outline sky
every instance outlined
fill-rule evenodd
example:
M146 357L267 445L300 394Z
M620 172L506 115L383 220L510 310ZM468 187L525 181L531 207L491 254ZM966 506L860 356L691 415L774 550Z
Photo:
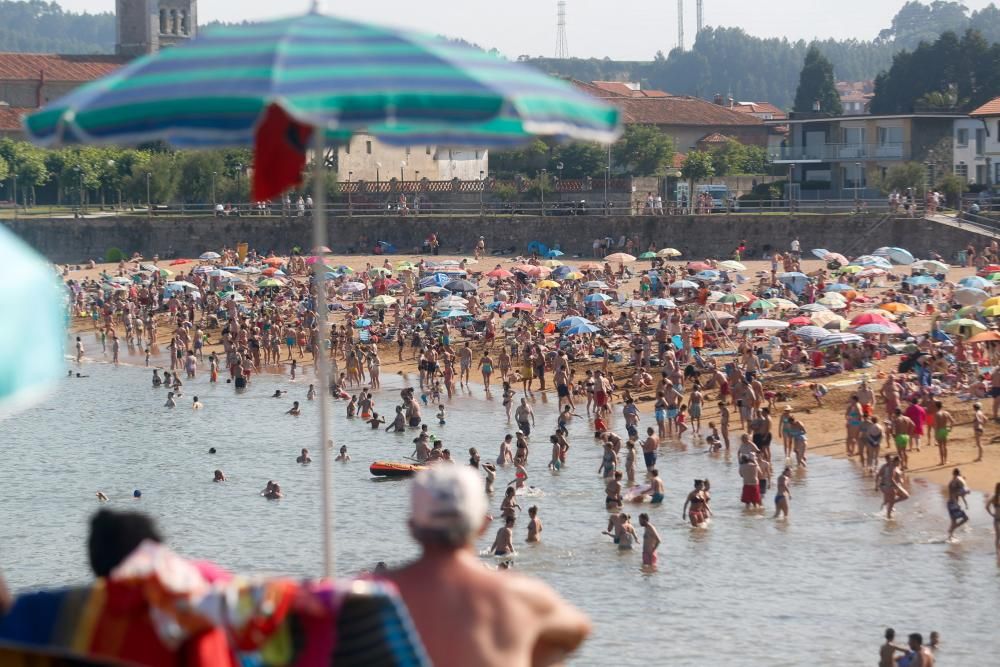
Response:
M345 17L413 28L421 31L463 38L487 48L497 48L510 59L521 55L554 56L556 41L556 0L370 0L366 2L320 1L323 10ZM794 39L820 37L872 39L886 26L906 0L704 0L705 24L712 26L741 27L752 35ZM567 38L571 57L606 57L624 60L650 60L658 49L667 52L677 44L677 9L675 0L567 0ZM308 10L312 0L202 0L198 3L199 23L274 18ZM57 0L65 9L77 11L114 11L115 0ZM685 37L689 47L695 35L695 0L685 0ZM992 0L963 0L970 11L984 7Z

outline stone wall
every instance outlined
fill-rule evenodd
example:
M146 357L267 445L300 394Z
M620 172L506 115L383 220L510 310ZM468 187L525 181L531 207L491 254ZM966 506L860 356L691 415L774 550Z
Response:
M792 237L799 236L803 249L826 248L856 255L883 245L906 247L921 257L933 250L950 259L972 240L979 246L985 239L973 233L922 220L883 220L877 216L840 216L730 215L653 217L649 216L591 216L494 218L464 217L366 217L340 218L329 222L330 246L337 252L368 252L377 239L394 244L399 252L414 252L429 234L438 233L446 252L469 252L481 234L491 251L500 249L524 252L529 241L539 241L548 246L559 245L566 254L590 256L593 239L609 236L617 240L622 235L639 238L641 248L675 246L689 258L728 256L740 241L746 240L752 259L773 248L786 249ZM209 218L179 219L123 216L91 219L33 219L7 220L3 223L52 261L65 263L103 258L108 248L116 247L128 254L137 251L148 257L152 255L192 257L208 250L245 241L261 253L272 250L283 253L296 246L307 248L311 245L311 221L307 218L282 219L277 217Z

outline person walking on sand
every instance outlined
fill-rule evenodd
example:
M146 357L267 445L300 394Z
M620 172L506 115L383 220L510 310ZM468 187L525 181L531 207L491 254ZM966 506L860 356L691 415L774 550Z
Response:
M564 663L590 632L589 620L542 582L510 572L497 573L484 569L472 550L485 525L487 507L479 476L466 466L438 466L417 474L411 486L410 532L421 548L421 554L415 562L384 575L396 586L412 618L431 663L439 667L507 667L511 665ZM468 632L454 632L459 626ZM497 616L496 609L506 610Z
M982 442L982 438L986 421L986 417L982 410L981 404L977 402L972 405L974 410L973 417L973 424L974 438L977 451L976 463L982 461L984 452Z
M969 492L967 485L958 468L953 470L951 482L948 485L948 493L947 508L951 522L948 535L949 540L953 539L955 530L968 522L969 518L967 514L962 508L960 503L964 503L966 511L968 508L967 496Z
M954 418L949 412L943 409L943 403L939 400L934 402L935 410L933 419L934 425L934 436L939 452L939 465L946 465L948 461L948 438L954 424Z

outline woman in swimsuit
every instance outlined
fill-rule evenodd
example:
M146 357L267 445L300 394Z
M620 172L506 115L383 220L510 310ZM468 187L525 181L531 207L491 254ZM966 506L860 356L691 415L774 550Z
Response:
M655 404L655 417L658 428L658 437L662 439L666 437L667 409L667 404L663 392L658 392Z
M488 354L484 354L479 363L479 367L481 370L486 394L490 394L490 379L493 372L493 361Z
M613 477L618 464L617 457L610 442L605 442L602 460L598 472L601 473L603 478L608 479Z
M704 496L703 490L704 486L703 480L694 480L694 490L689 493L686 499L682 513L682 518L690 520L692 526L696 527L706 522L711 513Z

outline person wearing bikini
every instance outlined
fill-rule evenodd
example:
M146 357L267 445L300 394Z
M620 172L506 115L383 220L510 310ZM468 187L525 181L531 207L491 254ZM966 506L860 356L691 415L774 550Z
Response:
M711 514L711 512L705 500L703 488L704 488L704 481L697 478L694 482L694 489L687 495L682 512L682 518L690 521L692 526L696 527L705 523Z

